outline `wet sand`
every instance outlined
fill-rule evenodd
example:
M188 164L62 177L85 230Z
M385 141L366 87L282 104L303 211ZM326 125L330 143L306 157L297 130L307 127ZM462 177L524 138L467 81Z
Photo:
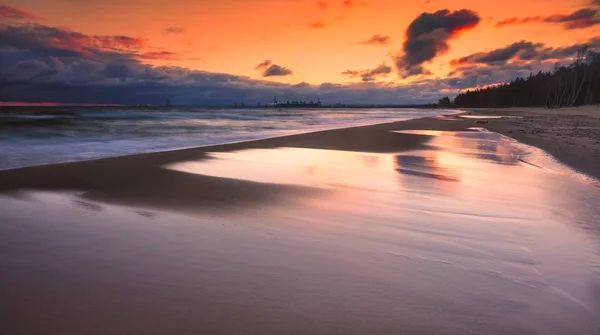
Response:
M583 106L585 107L555 109L533 108L481 109L470 109L471 114L484 115L506 115L517 116L521 118L506 118L498 120L490 120L489 124L481 125L488 129L516 139L521 142L540 148L551 154L560 161L582 172L600 179L600 129L600 106Z
M598 226L600 190L596 181L570 171L539 150L491 132L464 131L476 125L473 120L451 117L415 120L210 147L12 170L0 172L0 323L8 334L389 334L393 333L434 334L598 334L600 327L600 230ZM495 119L482 126L489 128L518 120Z

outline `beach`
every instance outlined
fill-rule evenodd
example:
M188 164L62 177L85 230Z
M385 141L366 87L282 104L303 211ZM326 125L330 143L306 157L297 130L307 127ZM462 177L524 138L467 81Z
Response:
M518 117L495 120L484 126L488 129L516 139L521 142L538 147L546 151L562 162L584 173L600 178L600 164L595 163L600 161L600 107L596 106L583 106L585 107L556 109L538 108L479 109L469 109L473 114L496 115L510 115Z
M469 110L459 115L444 115L202 147L29 167L0 171L0 321L7 334L382 334L400 333L421 334L597 334L600 330L600 210L596 205L600 199L600 110L596 106L567 110L521 109Z

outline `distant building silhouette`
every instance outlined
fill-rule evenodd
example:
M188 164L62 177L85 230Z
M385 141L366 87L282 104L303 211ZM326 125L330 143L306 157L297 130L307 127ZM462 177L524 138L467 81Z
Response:
M273 101L274 102L266 106L281 108L317 108L322 107L322 104L319 98L317 98L317 102L314 102L314 100L307 101L301 100L300 101L296 100L289 101L283 102L279 103L276 97L274 97Z

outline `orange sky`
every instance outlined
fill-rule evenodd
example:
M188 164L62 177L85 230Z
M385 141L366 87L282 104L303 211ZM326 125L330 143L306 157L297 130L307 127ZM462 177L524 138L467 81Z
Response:
M393 67L391 56L401 52L406 28L419 14L444 9L454 10L467 9L475 11L482 19L479 25L449 42L450 50L424 66L433 72L433 77L445 77L450 69L450 60L477 52L498 48L520 40L545 43L549 46L567 45L599 35L596 27L566 31L559 26L540 23L495 27L496 22L507 18L570 13L586 5L587 0L515 0L493 1L469 0L377 0L353 1L354 6L343 6L344 0L322 0L329 5L322 9L316 0L82 0L0 0L2 4L17 7L45 18L42 24L69 28L74 31L95 35L124 35L143 38L150 47L181 53L181 59L155 62L201 70L261 78L261 72L255 69L256 65L268 59L274 63L292 69L293 75L268 79L286 83L298 83L304 81L312 84L357 82L361 79L340 74L346 70L371 69L383 63ZM379 46L359 44L376 33L391 36L391 44ZM379 80L404 83L395 72ZM183 28L183 33L169 35L164 31L169 27ZM324 23L324 27L316 29L309 25L316 22Z

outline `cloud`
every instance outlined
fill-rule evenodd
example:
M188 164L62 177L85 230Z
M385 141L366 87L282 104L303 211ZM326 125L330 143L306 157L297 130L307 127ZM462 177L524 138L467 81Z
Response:
M119 104L133 105L147 103L155 105L164 103L166 97L172 97L177 104L188 105L231 105L235 101L268 102L275 96L281 99L304 99L318 96L325 102L394 104L405 103L425 103L436 100L442 95L459 90L441 81L422 82L402 86L364 82L343 85L328 83L313 85L303 82L293 85L255 79L223 73L214 73L173 66L154 66L144 62L149 59L160 59L181 57L178 53L148 47L143 40L125 36L103 36L87 35L66 29L27 23L0 26L0 101ZM291 70L268 61L258 67L267 76L290 74ZM380 67L370 71L375 75L390 71Z
M570 14L566 15L553 15L545 18L543 22L552 23L557 23L562 25L564 29L570 30L571 29L578 29L587 28L595 25L600 24L600 18L597 10L588 8L584 8Z
M541 22L561 25L563 29L567 30L578 29L582 29L594 26L600 24L600 16L597 9L587 8L582 8L570 14L558 14L547 16L535 16L522 18L514 17L503 20L496 23L496 27L500 27L510 25L516 25L525 24L533 22ZM600 4L600 0L595 1Z
M364 41L359 42L360 44L367 45L385 45L390 44L391 40L391 37L389 36L378 34L376 34Z
M165 29L165 33L170 34L182 34L186 32L186 29L182 27L181 27L171 26L173 27L168 27Z
M11 20L22 20L39 21L44 19L40 17L19 9L12 7L6 5L0 4L0 18L3 18Z
M138 59L155 60L180 60L181 58L179 54L172 52L164 50L162 51L153 51L145 52L137 54Z
M542 43L535 43L527 41L516 42L507 46L489 51L476 53L451 61L453 69L449 74L448 86L455 85L473 87L483 87L494 84L508 82L518 77L525 77L532 73L540 71L552 71L557 64L567 64L571 63L580 49L585 45L593 49L600 50L600 37L595 37L583 43L559 47L550 47Z
M306 88L312 86L309 83L305 82L301 82L297 84L292 87L299 88Z
M519 41L505 47L492 50L493 51L475 53L461 58L452 60L451 63L454 66L477 63L490 65L499 63L503 64L512 59L530 59L534 57L536 51L544 47L544 45L540 43L535 44L527 41Z
M321 29L326 27L329 25L321 21L314 21L307 24L312 28L317 29Z
M254 68L258 70L263 70L268 68L273 63L269 60L265 60L265 61L259 64Z
M455 67L459 66L479 64L482 65L501 65L518 62L545 61L551 60L556 61L571 60L584 45L586 45L593 49L600 49L600 37L596 37L589 40L585 43L575 44L569 46L553 48L549 47L542 43L535 43L527 41L521 41L513 43L505 47L495 49L490 51L475 53L467 56L452 60L451 65Z
M368 4L366 1L348 0L343 0L342 3L342 5L346 8L353 8L362 6L366 6Z
M234 101L270 102L275 95L279 100L308 99L319 96L324 103L418 104L436 101L442 96L455 94L466 88L497 83L536 69L540 66L553 67L554 61L519 61L512 58L505 63L496 63L489 65L472 61L457 66L448 79L420 79L405 85L386 82L376 82L377 78L387 75L393 71L391 67L384 64L372 69L347 72L362 80L347 84L324 83L314 86L307 83L287 84L222 73L215 73L174 66L153 66L145 61L155 59L174 59L182 55L165 50L157 50L146 45L145 41L127 36L102 36L88 35L65 29L28 22L0 26L0 101L15 101L68 103L135 104L163 104L167 97L171 97L175 103L183 105L232 105ZM292 72L284 67L265 61L257 69L268 76ZM539 50L556 54L567 53L569 47L557 48L538 46ZM600 37L589 41L600 45Z
M496 27L500 27L508 25L526 24L527 23L534 22L538 22L542 20L542 16L535 16L533 17L528 17L522 18L514 17L499 21L496 23Z
M266 69L265 70L262 75L263 77L282 76L292 75L293 71L285 67L274 64L272 64Z
M55 56L74 55L97 56L101 54L114 53L133 52L141 49L146 46L144 40L121 35L101 36L103 35L88 35L61 28L52 27L36 24L28 24L16 26L0 26L0 46L18 49L26 49L41 52Z
M317 1L316 4L318 8L323 9L323 10L328 8L330 4L328 1L326 1L320 0L322 1Z
M293 74L293 71L285 67L275 64L271 61L269 60L265 60L259 64L254 68L257 70L263 70L262 75L263 77L284 76L290 75Z
M392 72L392 68L384 64L382 64L373 69L363 70L347 70L341 73L344 75L348 75L351 77L360 77L363 82L368 82L373 81L379 76L386 76Z
M357 7L369 5L366 1L348 0L341 0L341 5L345 8L349 9ZM320 9L324 10L328 8L332 5L331 0L320 0L316 2L316 6Z
M439 55L446 53L449 49L448 41L458 36L461 32L475 27L480 21L480 17L475 12L464 9L452 12L448 10L441 10L434 13L423 13L410 24L406 31L406 39L403 45L403 53L395 57L395 64L401 76L405 78L422 74L428 74L427 70L422 67L424 63L430 61Z

